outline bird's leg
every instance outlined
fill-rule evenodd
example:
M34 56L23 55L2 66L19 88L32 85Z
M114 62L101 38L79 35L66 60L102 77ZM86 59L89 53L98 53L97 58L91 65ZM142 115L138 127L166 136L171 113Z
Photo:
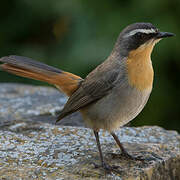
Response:
M107 166L106 163L104 161L102 152L100 143L99 139L99 135L97 131L94 131L94 133L96 140L97 146L99 151L101 162L103 168L107 169L108 168L108 164ZM97 166L96 165L96 167L97 167Z
M121 154L125 157L129 159L134 160L144 161L145 160L137 157L134 157L127 152L120 141L119 140L117 135L113 132L111 132L111 134L119 147L120 147L122 153Z
M100 143L99 139L99 135L97 131L94 130L94 134L96 139L97 146L99 151L101 161L101 165L105 170L107 173L111 173L113 171L117 172L117 170L115 170L119 167L115 166L110 167L112 166L110 166L106 163L105 162L103 158L103 156ZM99 166L95 164L95 168L98 168Z

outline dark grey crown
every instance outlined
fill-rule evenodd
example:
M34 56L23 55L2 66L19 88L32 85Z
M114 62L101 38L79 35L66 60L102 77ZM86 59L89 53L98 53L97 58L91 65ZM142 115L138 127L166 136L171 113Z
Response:
M132 24L128 26L125 28L124 29L121 33L122 34L126 34L132 31L138 29L136 30L140 29L146 30L150 29L148 30L154 29L152 30L158 31L158 30L153 24L149 23L135 23L133 24Z
M135 23L126 27L120 34L116 43L114 51L119 51L119 52L121 56L126 57L130 51L136 49L141 45L148 41L149 40L153 38L157 35L159 31L155 26L150 23Z

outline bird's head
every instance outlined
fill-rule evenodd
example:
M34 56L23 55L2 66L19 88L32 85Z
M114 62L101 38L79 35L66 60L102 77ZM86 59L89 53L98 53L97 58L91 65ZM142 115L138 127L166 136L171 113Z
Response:
M133 51L133 52L137 51L138 52L149 51L149 53L150 55L155 44L163 38L174 36L174 34L172 33L166 32L162 32L158 30L155 26L150 23L135 23L126 27L120 34L116 43L115 47L115 51L119 51L119 52L122 57L126 57L130 54L129 53Z

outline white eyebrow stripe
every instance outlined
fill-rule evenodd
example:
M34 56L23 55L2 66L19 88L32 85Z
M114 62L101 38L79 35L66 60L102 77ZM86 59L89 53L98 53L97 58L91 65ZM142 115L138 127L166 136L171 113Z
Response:
M147 34L154 33L156 32L155 29L136 29L129 32L129 33L124 35L124 37L127 37L132 36L137 33L139 32Z

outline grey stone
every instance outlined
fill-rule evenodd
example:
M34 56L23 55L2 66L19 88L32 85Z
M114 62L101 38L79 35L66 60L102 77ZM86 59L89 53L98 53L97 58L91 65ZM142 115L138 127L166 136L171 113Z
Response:
M97 149L95 140L92 132L89 128L54 125L55 119L55 115L62 109L67 98L58 91L53 88L47 87L43 87L15 84L0 84L0 179L57 179L61 180L76 179L96 179L143 180L176 180L180 179L180 135L174 131L167 131L159 127L151 127L131 128L125 127L118 130L117 133L121 141L124 145L128 152L134 156L140 156L146 159L144 162L130 160L126 159L120 155L120 151L110 135L106 132L101 131L100 133L102 148L105 159L109 164L118 166L118 173L106 174L102 168L94 168L93 163L100 164L99 154ZM74 113L62 121L60 125L66 125L83 126L82 118L79 113Z
M64 105L67 100L67 97L54 88L50 87L35 86L29 85L9 83L1 83L0 86L0 125L2 126L14 122L14 120L29 121L39 121L51 123L55 123L55 115L62 109ZM60 122L61 125L82 126L83 126L83 123L82 118L79 113L75 113L70 116L64 119Z
M146 159L144 162L129 160L121 156L115 158L110 153L120 154L120 150L116 145L109 133L101 131L100 134L100 139L105 159L109 164L118 166L119 173L105 174L104 170L100 168L95 169L93 163L100 164L99 155L94 137L92 132L89 128L61 126L62 127L40 122L38 123L20 122L13 125L7 126L0 130L0 179L57 179L61 180L76 179L102 179L137 180L143 179L152 180L176 180L180 179L180 135L174 131L167 131L159 127L151 127L131 128L125 127L118 130L117 133L128 152L134 156L141 156Z

